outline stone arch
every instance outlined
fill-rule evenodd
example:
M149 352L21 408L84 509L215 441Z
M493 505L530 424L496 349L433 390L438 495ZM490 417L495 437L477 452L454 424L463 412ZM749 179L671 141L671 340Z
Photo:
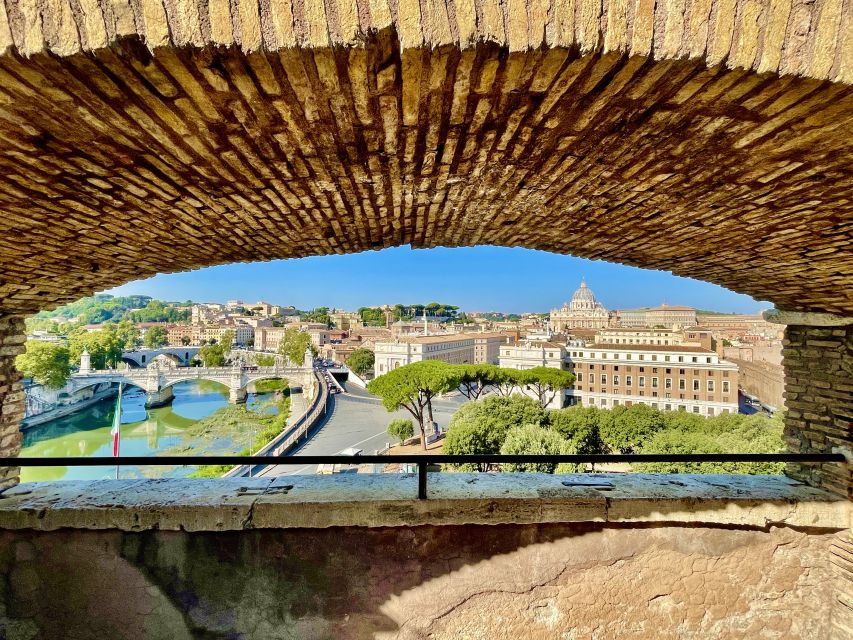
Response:
M121 361L126 364L130 366L131 368L136 369L141 368L141 365L134 359L130 357L122 356Z
M181 366L184 363L180 356L168 351L163 351L155 356L151 357L148 366L150 366L158 362L162 362L167 365Z
M15 354L23 331L21 316L138 278L228 262L362 251L405 244L420 247L486 244L527 247L657 269L713 282L791 310L853 315L851 231L853 212L853 53L848 6L838 0L757 2L711 0L549 3L438 0L432 3L370 1L369 17L342 0L317 3L243 1L235 14L188 0L133 2L120 14L105 0L93 0L83 13L23 2L0 6L0 297L0 334ZM800 403L789 423L794 447L828 449L825 428L851 409L819 390L841 382L832 362L851 359L849 329L809 328L792 331L786 367L799 372L790 391ZM0 359L0 424L0 437L14 431L22 409L11 355ZM839 357L815 359L822 386L811 386L815 347ZM248 230L238 243L220 230L233 226ZM815 396L827 405L815 413Z
M104 0L96 0L85 16L29 18L18 4L0 11L3 91L0 132L10 143L0 155L2 207L15 221L15 243L4 244L0 265L0 310L22 315L141 277L236 261L351 252L405 244L421 247L487 244L528 247L664 270L717 283L786 308L849 314L853 309L848 283L853 258L839 250L849 233L853 104L851 44L842 37L849 23L836 0L782 1L766 7L738 0L730 7L719 0L644 3L605 13L601 2L554 3L548 11L529 0L508 9L483 0L467 3L445 0L424 15L416 3L396 9L384 0L371 4L370 18L353 13L342 0L331 0L337 11L287 0L275 12L250 0L238 17L178 0L176 7L154 0L118 26ZM232 243L219 232L222 223L252 228L246 243ZM57 270L35 247L65 246L68 260ZM85 234L105 236L107 243L78 243ZM215 123L243 122L230 132ZM806 34L788 25L809 24Z
M210 383L214 383L223 386L226 390L230 390L230 385L226 382L222 380L188 375L188 376L175 379L170 379L164 384L160 388L161 391L168 388L172 387L176 384L194 381L202 381Z
M108 382L111 384L116 384L121 383L128 387L135 387L146 393L148 392L142 383L122 376L115 376L109 380L99 379L88 380L83 378L77 378L73 379L73 393L76 393L84 389Z

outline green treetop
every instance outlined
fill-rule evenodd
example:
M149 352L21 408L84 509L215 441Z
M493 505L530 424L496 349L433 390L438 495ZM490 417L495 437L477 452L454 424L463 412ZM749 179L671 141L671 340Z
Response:
M167 330L163 327L159 326L155 326L149 328L146 332L143 340L145 347L155 349L161 347L167 343Z
M109 367L116 367L121 358L123 351L124 340L120 337L114 324L106 324L103 329L89 332L81 328L74 331L69 337L68 344L70 359L72 363L77 364L84 349L90 354L92 368L101 369Z
M135 349L139 341L140 331L130 320L123 320L116 326L116 332L119 338L122 342L122 346L124 350L131 350Z
M346 363L349 368L358 375L362 375L373 369L375 359L375 355L371 350L360 348L355 350L346 358Z
M404 408L414 417L420 428L422 448L426 450L425 420L433 421L431 400L436 396L450 391L459 386L459 378L453 365L434 360L425 360L394 369L368 383L368 390L381 398L386 409L391 412Z
M69 349L62 344L50 342L30 340L26 344L26 352L18 356L15 361L16 368L25 376L33 379L37 382L52 388L60 388L64 386L70 373Z
M551 403L557 395L565 389L574 385L575 377L572 373L551 367L542 366L521 371L520 382L536 393L540 403L544 407Z
M316 349L312 343L310 334L301 330L297 327L290 327L285 330L278 348L278 353L285 356L293 365L300 366L303 362L306 349L310 349L313 356L317 355Z
M509 430L499 452L504 455L522 454L543 455L571 454L576 453L576 449L557 432L534 424L529 424L514 427ZM505 463L501 465L502 469L508 471L525 471L545 473L554 473L558 463ZM560 469L561 472L576 471L573 469Z
M231 349L234 343L235 336L235 332L232 330L225 330L221 335L219 341L224 353L228 353Z
M414 427L411 419L395 419L390 422L387 428L388 434L398 439L399 439L401 445L408 439L412 437L414 433Z
M210 345L205 345L200 348L198 352L198 358L200 358L206 367L220 367L225 365L225 352L223 348L220 344L214 344Z

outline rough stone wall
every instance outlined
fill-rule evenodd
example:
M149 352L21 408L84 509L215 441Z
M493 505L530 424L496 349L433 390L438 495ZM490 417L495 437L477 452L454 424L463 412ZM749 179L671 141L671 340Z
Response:
M19 425L24 416L25 400L21 376L14 366L15 357L24 351L25 336L23 319L19 317L0 315L0 457L15 457L20 450L21 436ZM0 468L0 491L18 483L19 468Z
M783 351L786 395L785 439L793 452L816 452L829 453L834 446L853 448L853 326L830 328L795 326L786 327ZM853 499L853 468L849 465L826 464L822 465L790 465L787 474Z
M833 566L835 577L835 600L832 615L832 633L834 638L853 638L853 537L849 530L837 536L830 548L830 561Z
M0 635L7 637L157 639L216 637L360 640L366 638L456 640L460 638L605 639L760 638L826 640L832 638L834 588L828 559L834 535L772 527L766 531L700 527L621 528L579 525L425 527L382 529L333 529L191 534L184 532L127 533L62 530L53 533L3 532L0 538Z
M137 278L222 263L354 252L407 244L418 247L488 245L521 246L658 269L713 282L789 309L853 313L849 277L853 265L847 221L853 214L853 85L707 66L699 59L662 60L559 48L510 53L489 42L472 48L401 49L395 31L373 33L359 47L289 49L245 55L234 48L147 49L131 38L92 54L0 57L0 264L0 309L24 316Z

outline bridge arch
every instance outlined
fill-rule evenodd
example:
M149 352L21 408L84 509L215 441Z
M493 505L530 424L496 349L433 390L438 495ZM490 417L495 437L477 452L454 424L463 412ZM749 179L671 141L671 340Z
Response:
M853 316L851 229L853 214L853 56L848 5L838 1L661 0L642 4L591 0L561 3L438 0L432 3L372 1L366 13L341 0L316 3L241 1L239 13L186 0L130 3L121 15L105 0L93 0L84 12L66 12L63 4L0 6L0 137L0 332L22 336L21 316L145 276L231 262L352 252L409 244L415 247L486 245L520 246L658 269L719 284L789 310ZM826 447L820 422L849 414L849 405L832 412L833 398L808 385L814 349L834 349L849 364L849 327L824 335L803 316L790 332L786 368L800 373L791 394L810 394L789 423L794 448ZM817 359L820 376L840 385L830 358ZM221 232L223 224L251 229L239 243ZM10 357L2 356L0 378L18 380ZM3 410L2 437L22 409ZM14 389L0 395L0 403L18 403Z
M148 390L139 382L129 378L120 377L119 379L110 378L109 380L99 379L72 378L73 384L73 389L72 393L76 393L85 389L108 382L111 384L117 384L121 383L125 385L125 387L134 387L148 393Z
M172 387L177 384L185 382L200 381L222 386L226 391L230 389L228 382L222 379L217 379L210 377L199 377L187 375L187 376L167 380L160 388L162 390Z

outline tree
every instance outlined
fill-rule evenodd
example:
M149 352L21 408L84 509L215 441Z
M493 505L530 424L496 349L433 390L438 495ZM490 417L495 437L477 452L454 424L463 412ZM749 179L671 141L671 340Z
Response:
M543 407L549 405L561 391L572 386L576 378L572 373L551 367L541 366L522 371L520 380L522 384L536 392L539 402Z
M228 353L234 343L235 333L233 330L225 330L221 335L219 341L224 353Z
M509 397L491 396L481 401L466 403L455 412L448 426L447 434L443 449L444 453L456 455L491 454L499 453L508 432L512 428L528 424L540 426L546 424L546 414L540 404L530 397L519 395ZM487 465L475 464L454 465L463 470L485 470Z
M329 314L329 307L318 307L310 311L300 314L303 321L322 323L331 328L331 320Z
M507 432L505 440L499 451L504 455L523 454L542 455L554 455L575 453L574 448L558 433L535 424L530 424L514 427ZM502 469L507 471L553 473L557 467L557 462L537 463L502 463Z
M205 345L199 349L198 356L202 361L206 367L220 367L225 365L225 353L221 345L217 344Z
M373 369L375 361L375 353L365 348L360 348L353 351L346 360L348 367L358 375L362 375Z
M124 350L131 350L135 349L139 341L140 331L130 320L123 320L117 324L116 332L118 337L122 342L122 346Z
M295 365L299 365L303 362L306 349L310 349L313 356L316 357L317 351L311 341L311 335L303 331L296 327L291 327L286 329L278 347L278 353L285 356L289 361Z
M275 356L271 355L257 355L255 358L255 362L258 366L262 366L266 367L275 365Z
M167 343L167 332L165 328L160 326L155 326L148 329L146 332L143 340L146 347L155 349L161 347Z
M598 412L600 433L603 440L613 453L630 453L639 448L658 431L664 427L664 415L659 411L644 404L636 404L630 407L618 406L609 412L604 411ZM694 417L703 420L699 415Z
M606 447L600 436L599 423L599 410L593 407L574 407L572 408L548 411L547 416L548 422L552 430L556 432L573 445L577 453L584 454L603 454Z
M503 379L499 367L489 364L462 364L456 366L461 381L460 390L469 400L477 400L487 388L499 383Z
M414 427L412 421L409 419L395 419L390 422L387 428L388 434L398 439L399 439L401 445L408 439L412 437L414 433Z
M81 355L84 349L90 354L92 367L96 369L102 369L108 366L115 367L120 362L123 351L123 343L117 333L115 325L107 324L103 329L89 332L81 328L76 330L70 335L68 344L70 361L75 364L79 363Z
M64 386L70 373L70 366L69 349L63 345L53 342L31 340L26 342L26 352L18 356L15 361L15 366L25 376L33 379L39 383L52 388L60 388Z
M356 310L365 326L385 326L386 322L385 312L379 308L362 307Z
M183 346L187 346L190 344L191 340L189 336L185 335L181 337L181 343Z
M515 390L520 388L526 378L521 370L504 368L500 368L496 374L494 386L495 390L499 395L508 396L512 395Z
M386 409L390 412L403 408L410 412L419 425L422 447L426 450L425 420L433 421L431 401L433 397L450 391L459 386L459 379L453 366L444 362L433 360L424 360L395 369L375 379L368 383L368 391L380 397Z

